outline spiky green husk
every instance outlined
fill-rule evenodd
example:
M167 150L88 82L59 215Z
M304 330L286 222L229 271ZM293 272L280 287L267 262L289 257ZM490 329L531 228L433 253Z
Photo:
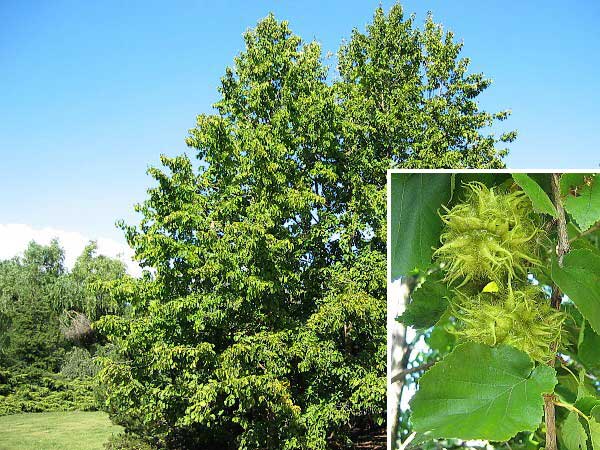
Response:
M518 290L506 289L498 293L482 293L472 297L457 291L457 296L452 303L455 317L460 321L456 332L460 339L481 343L491 346L502 344L507 344L526 352L533 360L543 363L549 362L562 342L562 325L567 315L550 307L541 290L537 287L530 285Z
M461 286L471 281L495 281L499 284L507 285L517 275L526 275L528 266L539 263L536 254L536 239L541 232L530 213L531 207L530 201L521 190L510 193L499 193L480 183L474 182L466 185L468 192L466 201L458 204L441 216L445 226L441 238L442 246L434 253L439 262L444 264L447 281L451 283L460 282Z

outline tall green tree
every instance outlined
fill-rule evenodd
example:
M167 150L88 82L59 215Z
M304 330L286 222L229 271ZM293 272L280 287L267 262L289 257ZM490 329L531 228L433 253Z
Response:
M53 288L53 306L58 312L71 311L84 314L91 320L96 320L106 314L122 314L126 307L119 297L112 295L109 291L112 285L126 277L126 268L124 263L118 259L98 254L98 246L96 241L90 241L76 261L71 271L60 278Z
M23 257L0 262L0 313L2 325L0 340L0 356L6 365L19 365L36 366L50 370L57 370L66 344L59 330L59 315L52 308L50 293L53 286L64 272L64 253L58 242L54 240L47 247L32 241L24 253Z
M430 21L419 31L396 5L387 15L379 8L366 35L356 32L340 53L339 79L331 84L317 42L305 43L271 15L243 36L246 47L223 76L215 113L200 115L187 140L200 163L195 163L186 156L162 158L163 168L149 169L158 184L148 191L149 198L136 208L144 217L139 226L122 225L141 265L155 270L133 285L129 281L118 290L133 305L131 317L105 316L97 325L118 348L118 356L105 360L101 377L107 386L107 407L114 420L165 448L323 449L350 446L364 434L380 430L385 416L386 380L385 169L398 165L465 166L499 167L503 150L494 149L498 139L480 134L481 129L503 116L478 112L474 98L487 86L482 77L466 75L466 61L456 59L460 49ZM444 123L443 138L434 129ZM429 149L442 159L424 155ZM440 92L435 102L431 95L436 88Z

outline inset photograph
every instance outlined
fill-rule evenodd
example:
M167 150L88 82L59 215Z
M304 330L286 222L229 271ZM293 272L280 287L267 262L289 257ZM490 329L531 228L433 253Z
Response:
M388 431L392 449L480 448L570 450L600 449L600 175L595 172L560 173L493 171L422 171L388 171Z

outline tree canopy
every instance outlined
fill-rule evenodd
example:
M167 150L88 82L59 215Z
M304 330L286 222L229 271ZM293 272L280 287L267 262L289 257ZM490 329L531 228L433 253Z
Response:
M154 270L134 284L129 280L114 289L133 307L129 316L104 316L96 325L118 349L113 357L105 359L101 377L107 388L106 406L115 421L163 448L319 449L345 447L357 442L361 435L380 431L385 415L386 381L386 221L385 198L386 168L394 167L500 167L505 150L496 146L514 139L513 132L498 138L483 133L494 121L504 119L508 114L480 112L475 98L490 84L481 74L468 74L468 60L457 57L462 47L429 18L422 30L395 5L387 14L379 7L365 33L355 30L350 41L339 50L337 75L331 82L318 42L305 42L291 32L288 23L269 15L244 35L245 49L224 72L214 113L199 115L186 141L196 156L161 157L163 167L148 170L156 181L144 202L135 208L143 216L139 226L121 224L140 264Z

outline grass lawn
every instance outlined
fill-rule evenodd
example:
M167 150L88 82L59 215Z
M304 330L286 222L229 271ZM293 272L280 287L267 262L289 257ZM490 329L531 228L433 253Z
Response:
M112 434L118 434L122 428L112 424L104 412L85 412L75 411L73 412L53 412L20 414L0 417L0 450L102 450L104 444Z

